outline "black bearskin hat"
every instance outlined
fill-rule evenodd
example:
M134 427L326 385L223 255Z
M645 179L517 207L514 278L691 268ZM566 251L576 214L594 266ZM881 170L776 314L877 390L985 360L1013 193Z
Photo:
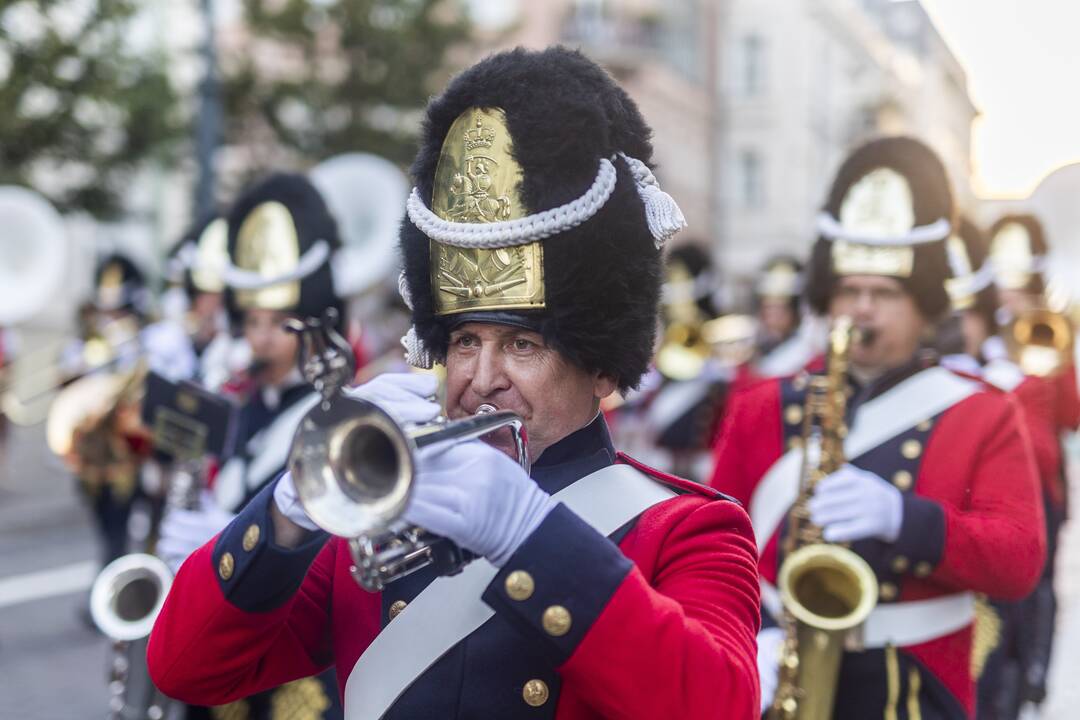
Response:
M856 149L841 165L818 221L819 234L808 264L806 296L813 311L826 315L838 275L879 274L895 277L915 301L925 318L936 319L949 310L950 300L944 284L950 273L945 244L954 223L955 212L951 187L946 170L937 155L921 141L906 137L890 137L873 140Z
M303 317L321 317L328 308L336 308L340 324L343 308L334 288L331 260L340 243L336 224L320 194L304 175L280 173L272 175L247 189L235 202L228 214L228 260L224 273L226 306L234 322L247 309L272 309Z
M490 56L457 76L443 93L428 104L419 151L411 169L416 185L401 231L404 295L411 306L414 327L405 341L411 357L431 356L416 363L444 359L451 328L469 320L519 324L537 331L574 364L613 377L622 391L636 386L648 368L653 351L662 268L660 245L681 225L681 213L659 188L647 167L652 158L651 132L634 103L603 69L576 51L555 47L538 52L519 49ZM447 309L455 296L479 298L498 268L486 273L446 233L478 233L491 221L508 218L519 198L518 222L549 221L555 228L527 240L490 244L483 259L490 265L514 263L536 277L542 256L542 301L499 308L498 299L476 312ZM482 154L505 134L511 148L501 164L520 166L520 175L489 192L491 169ZM569 225L564 218L585 206L574 206L602 186L607 194ZM440 161L457 168L452 181L435 183ZM440 216L435 193L452 194L453 205ZM435 255L438 259L438 287L433 279L432 266ZM459 123L470 122L469 130L460 134ZM525 283L523 269L514 283Z
M1009 214L998 219L987 232L989 253L994 265L995 279L999 287L1026 290L1032 293L1040 293L1044 291L1043 265L1049 249L1042 223L1032 214Z
M141 315L147 313L149 301L149 294L143 273L128 256L118 253L113 253L100 260L96 267L94 278L94 306L101 311L131 311Z

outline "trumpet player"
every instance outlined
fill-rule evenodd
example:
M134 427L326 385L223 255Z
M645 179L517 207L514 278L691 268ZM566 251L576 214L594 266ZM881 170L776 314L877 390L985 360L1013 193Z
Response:
M221 389L237 403L232 453L216 459L216 472L194 508L173 508L162 521L157 552L175 572L188 556L226 527L247 503L284 471L288 445L302 415L318 397L297 369L298 339L284 327L288 318L320 316L329 308L340 311L341 303L333 288L330 261L339 244L336 225L321 196L304 176L277 173L253 185L237 198L220 230L227 233L227 255L222 269L225 303L229 316L250 347L253 359L250 371ZM207 710L196 707L187 708L187 720L204 717L291 717L282 707L306 717L328 719L342 717L333 673L285 684L278 683L230 698L231 705ZM198 278L208 287L205 273ZM212 704L196 698L197 705Z
M948 178L940 160L923 144L907 137L877 138L855 150L840 167L818 221L818 236L808 266L806 296L814 311L833 319L849 317L857 331L847 356L846 405L845 429L833 431L848 462L824 478L814 476L815 454L802 446L816 435L803 425L804 399L814 379L805 373L748 388L733 400L716 448L712 485L748 504L760 555L764 626L758 645L763 705L778 717L806 717L789 705L773 706L772 696L795 698L799 707L824 689L835 691L832 718L972 718L975 714L975 679L988 647L977 593L1016 600L1032 590L1042 568L1045 546L1038 481L1029 438L1015 398L985 384L942 368L927 347L933 326L949 309L946 241L953 229L954 209ZM870 566L870 586L856 589L876 595L876 604L855 635L859 649L843 651L837 672L830 676L804 674L805 688L778 687L778 662L789 634L777 624L800 609L777 593L778 572L796 542L781 538L793 511L808 519L826 543L844 543ZM809 498L800 494L800 466L814 482Z
M192 701L220 702L335 665L348 718L752 718L759 708L753 645L758 623L756 572L749 522L741 507L712 490L661 475L614 451L599 406L601 397L635 386L648 368L655 332L663 242L682 226L681 213L649 171L649 130L634 104L605 72L579 53L558 48L495 54L460 74L429 106L413 171L417 183L402 224L403 281L415 325L406 342L414 364L446 363L446 413L451 419L471 416L485 405L523 417L529 449L510 458L502 435L419 455L404 519L480 557L457 575L435 579L432 565L386 583L381 593L364 591L353 579L348 544L319 530L300 504L291 472L258 495L218 538L199 549L182 567L150 641L152 677L166 692ZM408 376L358 389L401 421L430 419L444 410L427 398L435 381Z
M1019 603L997 602L995 606L1002 618L1001 640L989 659L986 672L980 682L980 719L1007 720L1018 717L1025 701L1039 705L1046 697L1046 681L1055 630L1056 600L1054 582L1058 536L1067 516L1067 487L1061 442L1064 433L1073 431L1080 422L1080 407L1073 356L1073 329L1068 317L1047 310L1045 269L1048 250L1044 229L1035 216L1009 214L997 220L980 246L967 243L974 265L985 260L977 279L987 286L981 290L981 319L970 319L973 309L966 312L969 350L979 361L981 373L987 381L1015 395L1024 407L1041 477L1047 536L1047 558L1041 578L1033 593ZM1040 327L1039 336L1025 340L1023 327L1031 322ZM1030 363L1031 357L1052 359L1048 365Z

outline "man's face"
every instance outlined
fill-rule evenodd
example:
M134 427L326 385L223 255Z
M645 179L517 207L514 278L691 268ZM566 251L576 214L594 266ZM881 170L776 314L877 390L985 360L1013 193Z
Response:
M796 324L796 318L789 299L777 297L764 297L760 299L759 314L759 320L766 335L769 339L778 340L785 338L795 330Z
M1006 309L1011 317L1015 318L1035 309L1039 306L1039 296L1025 289L1003 288L998 289L999 302L1002 307Z
M546 448L589 423L597 413L599 400L615 390L616 384L613 379L583 370L571 363L553 348L549 347L539 333L501 324L470 322L460 326L451 333L446 362L447 376L447 416L456 419L473 415L481 404L487 403L499 410L512 410L524 419L528 436L530 459L535 461ZM513 456L514 452L507 433L492 434L491 444Z
M882 276L860 275L841 277L837 282L830 304L830 316L834 319L841 316L849 316L857 328L870 332L872 342L853 345L851 352L851 363L866 372L879 373L902 365L910 360L917 350L927 325L912 296L908 294L897 279Z
M199 339L209 340L215 335L218 329L218 321L223 305L222 293L201 292L196 294L192 302L191 311L196 320L196 334Z
M286 330L284 324L288 316L282 312L262 309L245 310L244 317L244 336L251 348L253 360L264 365L265 369L259 376L259 380L265 384L274 385L280 383L297 364L298 339L295 334Z

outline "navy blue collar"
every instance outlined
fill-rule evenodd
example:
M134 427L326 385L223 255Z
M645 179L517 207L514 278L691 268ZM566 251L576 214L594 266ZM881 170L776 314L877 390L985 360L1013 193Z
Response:
M533 465L531 475L540 487L549 493L558 492L579 479L615 462L616 454L607 426L602 414L598 413L597 417L587 425L565 437L546 449Z

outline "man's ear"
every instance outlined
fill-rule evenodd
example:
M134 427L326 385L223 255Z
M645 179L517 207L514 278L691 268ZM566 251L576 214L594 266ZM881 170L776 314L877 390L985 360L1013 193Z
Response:
M593 376L593 388L594 396L597 400L601 400L617 390L618 385L617 380L612 376L596 371Z

